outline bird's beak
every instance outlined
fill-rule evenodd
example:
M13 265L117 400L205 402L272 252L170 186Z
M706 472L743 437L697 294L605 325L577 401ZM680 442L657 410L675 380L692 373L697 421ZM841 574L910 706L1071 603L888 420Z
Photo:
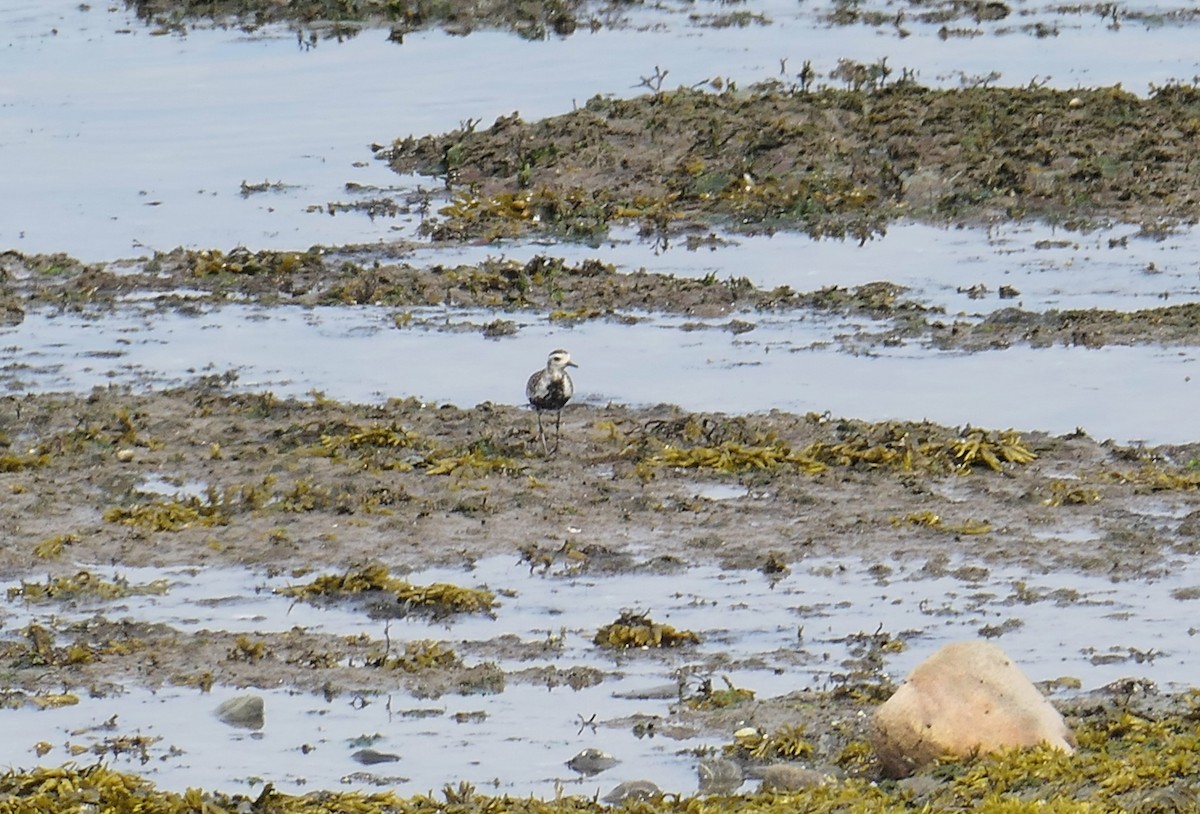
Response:
M570 367L579 367L575 362L571 361L568 361L565 366Z

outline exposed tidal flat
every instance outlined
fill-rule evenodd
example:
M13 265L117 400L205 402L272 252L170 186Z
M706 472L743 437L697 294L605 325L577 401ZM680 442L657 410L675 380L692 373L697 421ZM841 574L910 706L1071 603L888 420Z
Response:
M0 212L0 383L4 691L9 737L0 804L16 811L592 809L606 807L842 810L1187 811L1198 783L1194 669L1198 450L1193 417L1197 290L1194 14L1186 8L1046 7L1033 4L357 4L6 6L0 154L13 205ZM1003 646L1065 717L1080 746L1073 756L1042 750L944 762L902 782L883 778L868 742L870 716L908 671L945 642L983 639ZM579 362L558 456L544 454L521 388L555 346ZM261 699L261 727L230 727L213 713L241 694ZM773 765L810 772L788 790L763 779ZM584 749L613 755L602 771L578 771Z

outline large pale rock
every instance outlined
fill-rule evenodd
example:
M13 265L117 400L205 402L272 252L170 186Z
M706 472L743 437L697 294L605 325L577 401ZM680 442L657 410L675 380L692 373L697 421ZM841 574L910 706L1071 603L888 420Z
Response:
M1000 648L986 642L965 642L946 645L914 669L898 690L875 713L872 741L885 773L892 778L906 777L922 766L942 757L962 757L1016 747L1030 747L1043 743L1071 753L1076 741L1066 722Z

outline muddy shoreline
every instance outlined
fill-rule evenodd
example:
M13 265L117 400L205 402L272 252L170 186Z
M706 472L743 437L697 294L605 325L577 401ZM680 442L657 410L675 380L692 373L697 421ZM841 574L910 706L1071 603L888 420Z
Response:
M6 545L0 572L27 586L9 601L73 603L103 586L86 564L242 569L290 576L294 584L377 566L397 576L439 564L468 569L483 558L509 557L535 571L599 577L676 572L698 564L779 576L826 556L860 562L883 581L898 565L986 584L989 569L1015 566L1036 573L1109 575L1122 581L1160 578L1198 549L1200 444L1155 448L1125 447L1088 438L907 423L873 424L824 416L691 414L675 408L570 407L565 411L563 449L556 457L542 455L529 410L486 404L466 409L407 400L372 406L226 392L218 380L152 394L107 387L88 394L8 397L0 401L0 486L7 496L0 520ZM604 685L605 671L554 667L553 648L509 638L450 647L430 642L381 661L380 640L303 632L245 635L214 631L197 640L171 628L97 616L84 624L30 625L5 641L9 706L37 703L49 693L119 694L129 687L288 687L319 694L408 692L423 697L503 691L504 685ZM906 645L903 633L883 630L863 635L836 688L767 697L712 696L689 680L665 725L673 732L723 739L748 720L767 733L801 725L814 746L803 764L836 777L844 794L875 773L865 742L869 710L895 687L883 668L887 653ZM1045 689L1075 724L1089 731L1136 709L1155 721L1189 720L1192 694L1096 688L1080 696L1064 682ZM951 791L952 781L927 778L889 791L935 802ZM690 666L691 675L720 675L728 663L719 653ZM1087 540L1044 536L1064 523L1100 530ZM548 659L545 665L502 671L496 662L516 658ZM738 499L704 497L705 484L743 489ZM1134 676L1150 648L1121 655ZM1072 602L1071 597L1027 595L1019 602ZM1003 646L1004 627L988 632ZM1178 596L1182 614L1192 594Z
M301 576L379 562L398 574L437 565L462 566L484 557L507 556L536 568L571 568L598 576L698 566L783 572L810 559L837 555L888 569L892 563L920 563L930 576L955 572L968 549L972 566L1020 566L1033 572L1074 571L1136 579L1164 576L1177 558L1195 555L1200 509L1188 512L1200 482L1200 444L1150 448L1101 443L1087 436L943 427L926 422L873 424L824 416L691 414L666 405L649 409L568 407L561 455L543 457L529 410L488 404L467 409L408 400L373 406L228 393L217 383L145 395L113 387L88 394L9 397L1 401L5 504L0 531L15 544L6 547L0 569L9 578L34 572L69 578L83 562L140 566L233 566ZM1099 538L1046 540L1042 531L1066 523L1099 529ZM703 484L739 486L746 496L736 499L703 498ZM168 682L170 676L142 673L144 682Z

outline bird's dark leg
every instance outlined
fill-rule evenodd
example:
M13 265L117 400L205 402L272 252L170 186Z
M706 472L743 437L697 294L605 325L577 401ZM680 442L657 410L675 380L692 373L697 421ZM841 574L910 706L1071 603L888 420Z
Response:
M556 454L558 450L559 446L561 423L561 407L556 413L555 439L555 443L553 451Z
M541 418L541 410L535 409L535 413L537 420L539 435L543 449L543 454L549 454Z

